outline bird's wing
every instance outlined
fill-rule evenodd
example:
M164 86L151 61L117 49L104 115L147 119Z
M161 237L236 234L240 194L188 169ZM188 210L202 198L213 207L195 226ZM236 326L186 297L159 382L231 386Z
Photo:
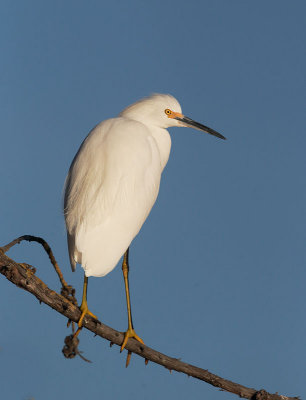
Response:
M68 233L68 240L71 244L70 255L72 260L82 263L87 275L101 276L113 269L123 253L137 234L149 213L157 197L161 173L160 155L155 141L145 126L140 123L122 118L117 118L100 123L88 136L83 143L74 160L68 174L65 193L65 215Z

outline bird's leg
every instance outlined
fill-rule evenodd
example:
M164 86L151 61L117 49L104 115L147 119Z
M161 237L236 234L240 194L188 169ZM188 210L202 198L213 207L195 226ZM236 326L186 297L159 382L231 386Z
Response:
M87 314L91 316L96 319L98 318L90 311L89 312L87 301L87 291L88 281L88 277L84 274L83 294L82 298L82 302L80 308L80 309L82 312L81 316L78 322L78 330L75 332L74 337L77 337L82 328L82 326L83 320L86 314Z
M126 296L127 305L128 319L128 329L125 333L124 340L121 347L121 352L125 347L129 338L133 338L143 344L144 343L142 339L136 334L133 327L131 311L130 297L129 290L129 280L128 282L129 265L128 258L129 254L129 250L128 248L124 255L122 267L123 274L125 286ZM127 364L128 366L129 359L128 357Z

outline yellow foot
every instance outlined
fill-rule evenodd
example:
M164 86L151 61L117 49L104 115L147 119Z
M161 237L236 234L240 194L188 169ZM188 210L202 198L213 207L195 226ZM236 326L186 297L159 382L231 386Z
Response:
M96 319L98 319L91 311L90 312L86 303L86 306L83 306L81 305L80 309L82 312L81 316L78 322L78 327L81 328L82 326L83 320L86 314L87 314Z
M143 340L136 334L133 328L129 328L125 333L124 340L121 347L120 351L122 352L125 347L127 343L129 338L133 338L140 342L140 343L144 344Z
M80 309L82 312L81 316L78 322L78 330L75 332L74 337L77 337L82 328L83 320L86 314L91 316L92 317L96 319L99 319L90 311L89 310L87 304L84 307L82 303L81 307L80 305Z

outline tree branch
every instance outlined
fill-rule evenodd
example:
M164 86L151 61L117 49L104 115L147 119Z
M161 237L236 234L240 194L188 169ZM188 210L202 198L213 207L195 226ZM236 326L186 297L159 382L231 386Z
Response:
M36 241L43 245L48 254L51 261L54 266L57 264L50 248L43 239L26 235L17 239L6 246L0 248L0 273L17 286L31 293L41 302L43 302L72 321L78 322L81 314L79 309L75 304L74 289L66 283L58 266L60 272L59 277L63 287L61 295L52 290L41 280L35 274L35 269L29 265L17 263L13 260L6 256L5 252L15 244L23 240ZM161 365L170 370L174 370L185 374L206 382L222 390L236 394L243 398L255 400L298 400L298 397L289 397L276 394L271 394L263 390L255 390L222 378L198 367L183 362L178 359L167 356L140 343L130 338L125 348L130 352L137 354L145 359ZM87 315L83 322L83 326L97 335L119 346L122 344L124 337L122 333L115 330Z

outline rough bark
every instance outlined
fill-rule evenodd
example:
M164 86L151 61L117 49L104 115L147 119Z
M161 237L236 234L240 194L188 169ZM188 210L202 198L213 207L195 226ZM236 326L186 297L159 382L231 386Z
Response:
M32 294L41 302L43 302L72 321L78 322L81 314L79 308L75 305L74 296L72 288L65 282L62 276L61 282L63 285L62 295L52 290L41 280L35 274L35 268L25 264L16 263L4 253L13 245L23 240L37 241L43 245L48 254L53 265L57 261L52 262L50 252L53 258L51 250L44 240L30 236L25 236L15 240L12 244L0 248L0 271L9 281ZM263 390L258 390L246 387L220 377L211 373L207 370L188 364L176 358L172 358L134 340L130 338L125 348L131 353L134 353L144 358L147 364L147 360L159 364L172 371L173 370L180 372L206 382L222 390L233 393L243 398L255 400L296 400L300 398L296 397L289 397L276 394L271 394ZM120 346L123 341L123 334L102 323L87 315L84 319L83 323L83 327L114 344Z

